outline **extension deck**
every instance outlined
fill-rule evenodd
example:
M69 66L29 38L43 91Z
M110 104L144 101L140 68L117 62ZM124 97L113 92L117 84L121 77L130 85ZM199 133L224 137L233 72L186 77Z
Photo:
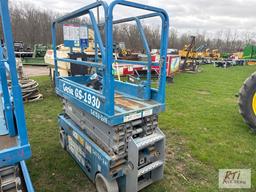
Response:
M0 136L0 151L6 149L12 148L16 146L17 146L17 141L16 137L10 137L7 135L3 136Z
M139 87L139 89L131 84L118 81L115 81L114 112L115 112L114 116L109 116L103 111L106 111L105 106L106 99L99 90L97 91L86 86L89 76L77 76L75 77L59 77L56 82L56 90L57 94L72 102L75 105L81 109L89 113L98 119L107 124L112 126L117 125L152 115L157 114L164 110L164 104L160 103L153 99L150 100L144 100L137 97L132 96L132 93L138 95L143 94L143 88ZM151 93L153 98L156 92L154 89L151 89Z

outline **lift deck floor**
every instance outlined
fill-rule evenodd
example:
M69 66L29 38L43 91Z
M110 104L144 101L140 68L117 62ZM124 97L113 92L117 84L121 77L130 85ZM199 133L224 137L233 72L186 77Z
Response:
M116 114L120 113L125 112L136 110L141 110L148 107L154 107L152 106L157 105L157 103L151 100L152 101L140 101L133 98L127 97L126 96L119 93L116 93L115 96L115 112Z
M5 136L0 136L0 151L6 149L11 148L17 146L17 141L16 137L10 137L7 135Z

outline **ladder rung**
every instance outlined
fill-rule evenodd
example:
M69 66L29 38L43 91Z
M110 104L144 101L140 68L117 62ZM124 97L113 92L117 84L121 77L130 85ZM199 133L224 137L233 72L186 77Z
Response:
M138 191L142 190L143 189L153 183L154 182L150 179L142 182L140 182L138 184Z
M140 150L159 141L164 139L164 136L160 134L156 133L145 137L136 139L135 141L138 148Z
M0 169L0 177L8 175L16 172L16 167L14 166L9 166L11 167L7 167Z
M157 161L155 162L150 164L142 168L138 171L138 177L139 177L146 174L147 173L163 165L163 162L161 161Z
M12 190L19 191L17 189L18 185L21 185L21 181L19 177L16 176L17 172L17 167L13 166L9 167L8 167L0 169L0 181L1 191L5 192L14 191Z
M16 189L17 187L17 185L16 180L10 179L9 181L5 181L5 182L1 184L1 188L3 191L7 191L12 189Z

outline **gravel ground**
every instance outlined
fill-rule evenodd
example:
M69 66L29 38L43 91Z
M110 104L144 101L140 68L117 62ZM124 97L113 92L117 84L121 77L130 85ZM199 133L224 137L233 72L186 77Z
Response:
M25 76L31 77L40 76L44 76L49 75L49 68L46 66L24 66L23 69L23 73L24 71Z

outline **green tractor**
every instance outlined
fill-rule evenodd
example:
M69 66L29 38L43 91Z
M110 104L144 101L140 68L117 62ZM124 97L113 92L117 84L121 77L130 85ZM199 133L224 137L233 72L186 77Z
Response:
M256 72L250 76L244 83L241 89L240 88L239 98L239 102L240 112L243 117L245 121L255 133L256 131Z
M243 55L243 59L250 59L248 60L252 59L256 59L256 47L255 45L251 45L249 44L244 48Z

